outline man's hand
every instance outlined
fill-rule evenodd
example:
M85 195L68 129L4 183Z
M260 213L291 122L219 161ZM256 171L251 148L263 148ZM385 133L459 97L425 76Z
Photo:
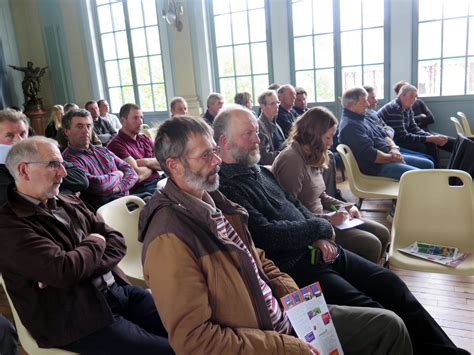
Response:
M317 240L314 244L314 246L320 250L322 254L323 260L326 263L330 263L334 262L334 261L338 255L338 253L336 245L327 240Z
M396 148L392 148L389 153L390 155L391 153L392 161L392 162L403 163L404 163L404 159L402 155L398 149Z
M443 135L434 135L426 137L426 141L429 142L434 143L438 146L444 146L448 141L448 137Z
M361 214L360 212L356 206L352 206L349 210L349 215L353 218L361 218Z
M333 213L333 214L328 215L328 219L330 223L334 226L340 225L341 224L345 222L349 217L348 213L344 210L338 210L338 211Z
M101 234L95 233L90 233L88 236L97 238L103 240L105 243L106 241L106 239Z
M120 178L121 179L123 178L124 174L121 170L117 170L113 172L113 174L118 175Z
M309 347L310 353L312 355L321 355L321 354L318 349L314 346L308 343L307 342L308 349Z

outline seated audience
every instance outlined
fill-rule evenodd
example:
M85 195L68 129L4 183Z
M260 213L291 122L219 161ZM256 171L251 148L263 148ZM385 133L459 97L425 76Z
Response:
M375 263L379 262L386 252L390 237L390 233L386 227L374 221L363 219L364 223L354 228L340 230L336 227L350 217L361 218L360 213L356 206L341 201L327 195L325 191L325 186L322 175L322 170L326 169L329 163L328 150L332 145L337 126L337 120L329 110L323 107L316 107L311 109L298 118L290 132L288 140L288 145L279 155L274 162L272 170L280 185L314 214L326 218L335 228L336 242L343 247ZM337 208L337 212L331 212Z
M78 105L74 103L68 103L64 105L64 114L73 109L76 110L80 109Z
M103 119L107 120L111 125L114 130L118 131L122 126L119 119L116 115L112 114L109 113L110 107L108 101L104 99L100 99L97 103L99 109L100 117Z
M252 113L253 111L254 116L257 117L256 113L253 110L253 100L251 94L247 92L240 92L235 94L234 99L234 103L237 104L241 105L248 108Z
M399 149L392 140L388 140L385 132L366 118L368 105L367 98L367 92L362 88L357 87L348 90L343 94L342 103L344 108L342 114L339 130L339 142L348 145L352 151L362 173L369 175L381 176L399 180L402 174L407 171L419 169L433 169L433 162L424 158L406 154L402 154Z
M7 289L22 322L41 348L54 347L85 354L172 354L166 335L150 294L146 289L129 285L126 277L117 265L126 253L126 247L123 236L102 222L76 197L59 194L59 186L66 172L62 164L63 160L55 140L39 136L24 140L13 146L6 159L6 164L15 181L15 187L8 190L8 202L0 211L0 269Z
M386 124L394 129L394 140L396 144L405 148L430 155L436 163L435 165L438 166L439 162L437 147L438 147L451 153L454 145L454 139L444 135L436 134L432 134L420 128L416 123L414 119L414 113L412 107L417 97L417 88L409 84L401 87L397 98L384 105L378 112L378 116L382 118Z
M278 110L278 115L276 121L281 128L286 138L288 137L291 128L298 114L293 110L293 106L296 98L296 94L295 90L293 86L289 84L284 85L280 86L277 92L280 103Z
M307 99L307 93L305 89L301 87L295 87L296 96L295 101L293 106L293 110L297 113L296 114L297 117L301 115L308 110Z
M219 93L210 93L207 99L207 110L203 116L203 117L210 126L213 122L215 117L219 112L222 108L224 104L224 97Z
M187 115L188 113L188 105L186 101L183 97L175 97L171 100L170 105L170 109L171 117L173 117L177 115Z
M49 138L55 139L56 138L58 129L61 127L61 121L62 117L64 114L64 110L62 105L54 105L52 109L50 119L48 124L45 129L45 136Z
M156 189L157 183L160 178L160 166L153 154L153 141L146 135L139 132L143 123L143 113L139 106L132 104L124 104L120 110L120 118L122 126L118 133L109 143L107 148L133 167L139 178L135 186L131 189L131 193L137 194L145 192L153 193Z
M114 129L109 121L100 117L100 113L99 108L96 101L88 101L85 105L85 109L90 112L91 116L93 120L93 129L99 138L102 144L106 146L113 136L117 134L117 131Z
M433 114L425 103L421 99L417 98L412 106L415 122L419 127L428 132L429 132L428 125L435 123L435 119ZM399 81L394 85L393 89L397 97L400 90L404 85L410 84L405 81Z
M401 317L407 327L416 354L436 354L445 352L466 354L465 351L458 350L441 328L410 292L404 283L394 273L352 253L333 242L334 232L329 221L315 216L295 198L280 186L271 172L258 166L259 150L256 140L258 126L250 112L240 107L233 107L222 111L216 118L214 125L214 137L220 148L220 155L223 162L220 168L220 191L229 199L245 208L249 214L249 228L256 246L264 250L280 269L290 275L298 285L307 285L318 280L328 303L342 305L383 308L390 309ZM314 260L310 255L317 250ZM311 251L309 246L316 249Z
M18 336L14 326L7 318L0 314L0 354L11 355L18 355Z
M258 102L260 106L261 114L258 120L259 132L258 136L259 140L260 158L259 164L264 165L271 165L276 157L283 148L284 146L285 137L282 130L276 121L276 118L278 114L279 101L276 92L272 90L268 90L259 95Z
M22 113L7 109L0 112L0 207L6 203L7 199L7 188L15 182L5 165L6 156L11 148L16 144L28 137L28 133L29 119ZM86 190L88 186L88 181L86 175L80 168L76 167L72 164L65 164L67 175L60 186L61 193L66 194L74 194Z
M128 195L130 190L138 180L138 176L130 165L118 157L105 147L95 146L90 143L92 132L92 119L90 113L85 110L72 110L63 116L62 124L65 134L68 138L69 144L63 154L64 159L72 163L84 171L89 181L89 188L80 196L94 208L98 208L104 204L122 196Z
M317 349L296 337L278 298L298 289L294 281L275 266L271 260L266 259L263 250L255 248L247 228L247 212L241 207L231 202L218 192L220 160L210 127L201 119L179 116L165 122L160 126L155 142L155 152L158 160L169 178L163 190L158 190L142 212L140 220L140 240L144 242L143 259L145 276L166 329L173 349L179 354L320 354ZM393 313L382 309L335 306L328 306L345 353L374 354L411 354L410 340L402 321Z

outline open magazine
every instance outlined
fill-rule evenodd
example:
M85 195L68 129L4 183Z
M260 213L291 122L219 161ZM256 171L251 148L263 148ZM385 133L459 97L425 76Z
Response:
M407 247L398 249L401 252L408 254L430 261L444 265L449 267L454 268L460 264L470 256L470 253L465 253L459 252L458 248L453 247L436 245L427 243L423 243L417 241Z
M319 281L281 298L282 304L295 331L299 338L313 345L320 350L322 355L342 355L343 351L336 332L331 316L320 287Z

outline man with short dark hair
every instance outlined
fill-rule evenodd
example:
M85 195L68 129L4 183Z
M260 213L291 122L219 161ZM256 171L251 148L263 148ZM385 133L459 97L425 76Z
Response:
M170 109L171 117L173 117L177 115L187 115L188 113L188 106L186 100L182 97L174 97L170 102Z
M214 137L220 148L220 156L223 162L219 171L220 189L226 197L244 207L249 212L249 228L257 247L262 248L283 272L287 273L300 285L306 285L316 281L320 282L328 303L354 306L384 308L389 309L402 318L410 334L415 353L441 353L445 351L462 354L467 353L458 350L449 338L398 277L392 272L354 254L333 242L334 232L330 223L325 219L316 217L288 192L281 187L271 172L258 166L259 154L257 131L257 124L251 114L244 109L232 107L221 112L216 118L214 124Z
M298 117L308 110L307 99L307 93L305 89L301 87L295 87L296 96L295 101L293 107L293 109L296 113Z
M99 109L98 105L96 101L91 100L86 103L84 107L90 114L92 118L93 122L93 130L97 135L104 146L108 143L113 136L117 134L117 131L113 128L111 124L108 120L101 118Z
M90 141L92 133L92 119L90 113L85 110L72 110L63 116L62 121L62 126L69 141L69 145L63 153L64 159L74 164L85 172L89 181L89 188L81 195L93 208L97 208L110 201L129 194L130 189L134 186L138 179L138 176L130 165L118 157L107 148L92 145Z
M278 299L299 288L294 281L278 269L262 250L255 248L247 226L248 214L243 208L226 199L217 189L219 185L218 171L221 161L209 126L200 118L177 116L163 123L159 128L155 142L155 153L160 164L169 177L163 190L158 190L142 211L140 218L140 239L144 244L142 256L145 276L174 350L179 354L307 354L316 355L317 349L294 336L291 325ZM399 318L391 312L384 310L329 306L330 311L343 348L349 353L411 354L411 346L405 327Z
M135 186L131 189L131 193L138 194L146 192L153 193L156 189L157 183L160 178L160 166L153 154L153 142L150 137L140 132L143 124L143 114L141 108L134 104L124 104L120 110L120 118L122 126L118 133L109 143L107 148L133 167L139 178Z
M281 128L286 138L288 138L289 133L297 115L293 108L295 102L296 96L296 92L293 86L289 84L285 84L280 87L277 92L280 103L278 111L278 115L276 121Z
M15 181L15 186L8 190L8 202L0 211L0 270L7 290L22 322L41 348L55 347L78 353L101 354L173 354L150 293L145 289L129 285L125 275L117 266L125 254L126 248L123 236L98 219L77 197L59 194L59 186L66 173L63 164L63 159L55 141L38 135L15 144L7 155L6 164Z
M224 97L219 93L210 93L207 99L207 110L203 116L203 117L209 125L212 125L213 121L215 117L219 112L222 108L224 104Z

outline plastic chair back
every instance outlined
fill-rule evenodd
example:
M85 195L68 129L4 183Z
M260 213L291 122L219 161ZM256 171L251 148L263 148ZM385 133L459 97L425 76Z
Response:
M77 354L65 350L53 348L45 349L47 348L40 348L35 340L24 326L19 317L12 301L9 295L5 285L2 277L0 275L0 284L2 285L8 300L13 316L20 343L22 347L28 354L41 355L64 355Z
M138 240L138 227L139 215L145 204L143 200L136 196L125 196L108 203L99 208L96 215L112 228L122 233L125 239L127 247L127 252L125 256L118 265L125 273L133 284L141 286L145 286L141 261L142 244ZM135 205L137 207L130 211L129 206Z
M464 130L466 136L470 137L474 136L474 134L470 127L469 121L465 113L461 112L457 112L457 115L462 118L461 119Z
M459 121L456 117L450 117L450 120L453 122L456 132L459 134L465 135L465 132L463 127Z
M440 245L456 247L462 252L474 253L474 212L472 179L468 173L457 170L417 170L405 173L402 177L400 183L400 191L396 207L395 215L392 227L392 242L389 255L390 265L398 268L429 272L445 273L463 275L474 275L474 254L456 268L451 268L404 254L399 252L397 248L404 248L416 241Z

